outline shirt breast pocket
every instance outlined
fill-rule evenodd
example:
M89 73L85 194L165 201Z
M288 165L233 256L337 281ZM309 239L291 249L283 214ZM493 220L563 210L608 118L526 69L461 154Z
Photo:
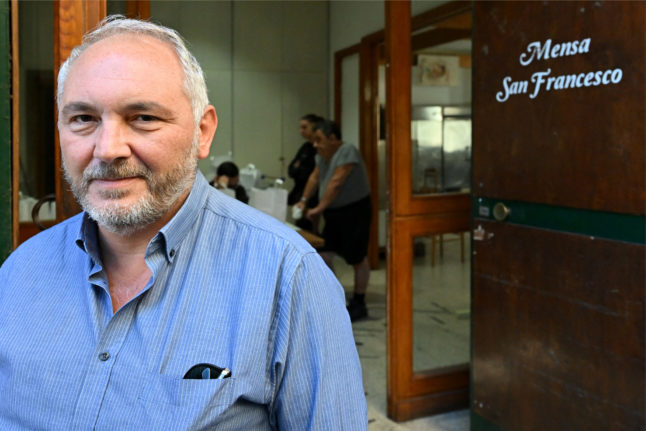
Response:
M142 388L139 398L140 401L162 405L189 408L193 406L211 407L231 405L233 398L235 382L235 378L217 379L184 379L180 377L156 374L149 376Z
M228 416L236 399L234 378L197 380L157 374L149 377L143 386L138 398L139 406L137 417L133 419L141 424L136 429L198 430L206 430L213 429Z

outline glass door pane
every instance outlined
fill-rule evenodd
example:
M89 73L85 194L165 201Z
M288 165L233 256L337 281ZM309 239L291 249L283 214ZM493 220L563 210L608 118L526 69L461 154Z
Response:
M411 135L413 173L412 177L413 185L413 193L420 194L439 193L441 189L442 155L443 132L442 121L442 108L438 106L421 106L412 108Z
M448 193L461 192L465 193L470 191L471 178L471 128L472 124L471 119L470 106L465 107L448 107L444 108L442 160L443 164L442 175L442 191ZM452 111L463 111L453 116Z
M20 242L40 230L32 224L32 210L38 201L48 195L52 196L55 192L55 154L54 85L54 62L51 42L53 33L53 13L52 4L48 2L19 2L18 12L19 16L19 89L20 93L19 134L19 213L20 231L19 238ZM53 224L56 217L56 203L51 201L41 207L39 214L42 222L48 225Z
M412 191L414 195L463 192L468 191L470 182L471 146L471 74L470 61L471 41L466 38L447 43L421 48L413 54L413 63L411 67L411 109ZM426 28L415 33L418 37L422 36L429 41L438 36L442 29Z
M434 234L415 237L413 243L413 367L415 372L469 363L470 352L470 240L468 231L458 233Z

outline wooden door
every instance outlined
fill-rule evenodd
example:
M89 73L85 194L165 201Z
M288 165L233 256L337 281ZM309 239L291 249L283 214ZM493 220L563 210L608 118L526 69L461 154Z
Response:
M55 83L58 69L76 45L80 44L83 34L97 25L105 15L106 0L83 1L79 0L58 0L50 3L40 2L20 2L12 0L12 35L11 56L13 77L12 82L13 94L11 100L12 113L11 148L12 152L10 185L5 189L11 197L12 207L10 212L12 249L41 230L76 213L80 210L63 178L56 128ZM47 221L40 222L37 217L32 220L32 216L43 203L56 201L56 215L48 214ZM41 39L51 41L53 37L54 43L48 47ZM21 58L28 59L22 63Z
M469 231L470 222L470 192L433 194L413 194L411 128L411 49L412 45L410 1L386 1L386 115L388 191L387 302L388 327L387 334L387 361L388 415L398 421L467 406L469 397L468 342L465 342L466 353L461 363L419 369L415 366L414 305L414 242L416 238L440 237L444 233ZM432 10L430 16L438 22L465 13L470 26L470 4L457 3ZM426 283L429 289L438 287ZM424 335L430 338L437 333Z
M0 2L0 220L5 221L0 228L0 264L9 254L13 246L12 224L13 199L11 193L12 172L11 167L12 163L11 114L12 79L11 68L11 44L13 40L11 32L15 25L9 1Z
M55 79L58 75L58 69L69 56L73 48L81 43L84 34L95 27L106 15L106 0L56 0L54 4L54 63ZM58 133L56 133L55 143L56 187L57 221L60 221L80 212L80 208L63 177L61 158Z
M645 419L645 300L646 224L645 45L646 5L641 2L580 2L474 2L473 68L474 72L473 174L474 202L472 357L472 429L535 430L643 430Z
M11 166L11 169L3 170L6 175L0 181L8 181L7 186L2 188L10 197L2 202L7 202L8 219L13 220L0 235L3 242L6 234L8 243L2 243L1 258L22 242L37 233L40 229L34 222L19 222L20 217L19 200L20 177L32 176L34 173L53 172L55 195L45 196L41 193L37 193L36 199L56 201L56 221L60 221L77 213L80 209L63 178L56 126L56 120L51 118L56 112L54 106L43 106L42 100L20 100L20 83L18 78L20 69L18 14L19 4L17 0L11 0L11 26L2 26L7 31L6 38L0 38L1 43L8 42L0 47L0 53L5 52L4 58L7 62L11 61L12 80L8 81L7 90L13 89L12 97L3 98L12 111L12 115L2 117L12 122L12 127L7 126L6 156L12 158L6 160L2 158L5 153L0 153L0 166ZM53 50L54 64L40 72L44 80L50 84L55 81L58 69L68 56L73 48L81 43L83 35L97 25L106 15L107 0L58 0L50 3L53 19ZM37 167L30 164L20 163L20 148L19 139L21 122L19 109L21 102L27 107L30 113L42 114L31 116L42 122L35 128L40 132L40 137L35 139L41 147L42 155L31 157L42 164ZM149 17L149 0L129 0L125 2L126 16L145 18ZM9 2L4 2L0 14L0 19L9 21ZM55 87L43 93L51 94L48 100L53 100L55 93ZM43 222L44 227L50 226L53 222ZM9 41L11 41L11 51L13 55L9 55ZM39 25L38 21L28 23L35 26ZM21 167L27 171L20 173ZM43 182L41 177L38 185Z
M58 74L58 69L69 56L71 50L82 42L83 35L97 26L106 15L108 0L55 0L54 5L54 46L55 78ZM61 221L77 213L81 210L63 176L58 134L56 134L55 156L56 172L56 187L57 221ZM125 4L125 15L132 18L148 19L150 15L150 7L149 0L127 0ZM116 6L124 6L121 3Z

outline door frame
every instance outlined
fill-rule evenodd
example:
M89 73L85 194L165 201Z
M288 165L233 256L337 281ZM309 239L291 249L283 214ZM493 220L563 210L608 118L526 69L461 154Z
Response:
M386 61L386 109L388 209L387 325L387 361L388 415L399 422L421 416L469 406L469 364L415 372L413 368L413 291L412 287L413 238L418 236L470 230L470 211L471 203L469 194L412 195L411 106L411 76L412 50L419 36L411 37L412 32L428 26L446 23L471 26L471 2L452 2L429 11L422 19L411 19L410 0L402 1L386 1L385 57ZM444 40L469 33L462 31L441 31L435 40Z
M55 0L54 5L54 71L55 92L59 68L68 57L73 48L81 44L83 35L97 26L107 13L107 0ZM61 156L58 133L55 133L55 146L57 223L76 214L81 210L70 189L66 184L63 176ZM150 5L149 0L126 0L126 15L130 18L148 19L150 15ZM59 113L55 109L55 122Z
M81 1L69 0L55 0L54 5L54 88L56 94L58 72L60 67L69 56L73 48L81 44L84 34L95 27L106 15L106 0ZM61 153L58 133L55 133L55 186L57 223L76 214L81 210L72 193L70 188L66 186L62 169ZM54 109L55 121L54 128L58 120L58 110Z
M14 144L12 140L12 98L15 94L14 84L16 76L11 57L12 48L16 41L15 19L17 2L13 0L0 2L0 90L1 94L0 101L0 152L0 219L11 221L0 228L0 263L9 255L15 242L13 235L14 218L12 217L13 209L17 204L12 192L13 188L12 156Z

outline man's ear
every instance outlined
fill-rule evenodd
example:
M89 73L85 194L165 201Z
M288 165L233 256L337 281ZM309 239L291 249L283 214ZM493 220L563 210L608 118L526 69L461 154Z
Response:
M203 159L209 155L211 143L217 127L218 121L215 109L212 105L208 105L205 110L199 125L199 143L198 158Z

